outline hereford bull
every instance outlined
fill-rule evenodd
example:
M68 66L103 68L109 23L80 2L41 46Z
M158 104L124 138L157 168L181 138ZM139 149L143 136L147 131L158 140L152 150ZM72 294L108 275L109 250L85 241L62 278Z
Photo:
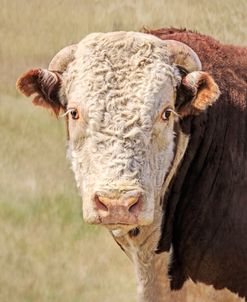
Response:
M78 44L67 47L59 52L52 60L48 69L33 69L21 76L17 83L18 89L27 96L35 95L32 103L52 109L56 116L62 111L66 117L68 126L68 153L83 202L83 216L86 222L105 225L110 231L117 242L134 263L138 284L138 301L163 301L165 293L163 281L166 276L166 268L162 251L171 251L169 270L172 289L180 289L188 278L214 285L216 289L225 287L247 298L247 155L246 62L247 52L246 48L223 45L209 37L188 31L165 29L145 33L122 32L90 34Z

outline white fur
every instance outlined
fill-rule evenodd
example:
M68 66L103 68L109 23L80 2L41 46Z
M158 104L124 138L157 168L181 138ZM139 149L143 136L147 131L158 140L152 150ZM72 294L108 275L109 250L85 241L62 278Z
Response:
M174 145L173 132L173 118L168 122L163 122L159 117L163 108L167 106L174 107L174 92L179 78L170 63L168 54L161 40L145 34L120 32L107 34L91 34L79 43L74 59L64 75L64 89L68 102L68 106L76 106L80 111L82 117L81 121L70 121L70 135L69 152L75 177L83 199L83 213L85 221L93 223L101 223L92 201L95 193L106 194L116 191L136 190L144 192L143 197L143 207L138 219L141 225L149 224L153 221L154 209L154 201L158 196L166 174L172 162Z

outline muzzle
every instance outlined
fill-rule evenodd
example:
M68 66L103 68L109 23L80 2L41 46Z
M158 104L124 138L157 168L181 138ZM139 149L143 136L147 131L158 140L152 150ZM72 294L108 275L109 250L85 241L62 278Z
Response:
M100 222L101 223L107 225L136 225L140 223L139 215L143 207L143 196L141 192L132 191L119 194L113 194L111 193L107 194L103 194L99 192L96 193L93 199L94 204L94 208L97 212Z

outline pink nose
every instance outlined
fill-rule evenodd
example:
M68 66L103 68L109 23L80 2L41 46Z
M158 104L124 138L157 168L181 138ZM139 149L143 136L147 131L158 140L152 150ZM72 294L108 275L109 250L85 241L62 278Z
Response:
M142 201L141 195L137 193L137 194L129 196L122 196L119 198L110 198L105 196L95 195L94 202L95 202L96 210L98 211L100 219L103 224L138 224L138 215L141 209L142 204L141 199Z

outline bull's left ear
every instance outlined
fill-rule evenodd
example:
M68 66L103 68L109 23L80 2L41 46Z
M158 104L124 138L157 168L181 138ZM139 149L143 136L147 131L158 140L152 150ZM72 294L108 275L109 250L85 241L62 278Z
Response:
M206 72L200 71L195 71L186 75L182 80L180 90L180 94L184 94L184 99L177 107L177 111L182 118L191 115L197 115L204 111L216 101L220 95L220 91L218 86L215 82L213 78Z

